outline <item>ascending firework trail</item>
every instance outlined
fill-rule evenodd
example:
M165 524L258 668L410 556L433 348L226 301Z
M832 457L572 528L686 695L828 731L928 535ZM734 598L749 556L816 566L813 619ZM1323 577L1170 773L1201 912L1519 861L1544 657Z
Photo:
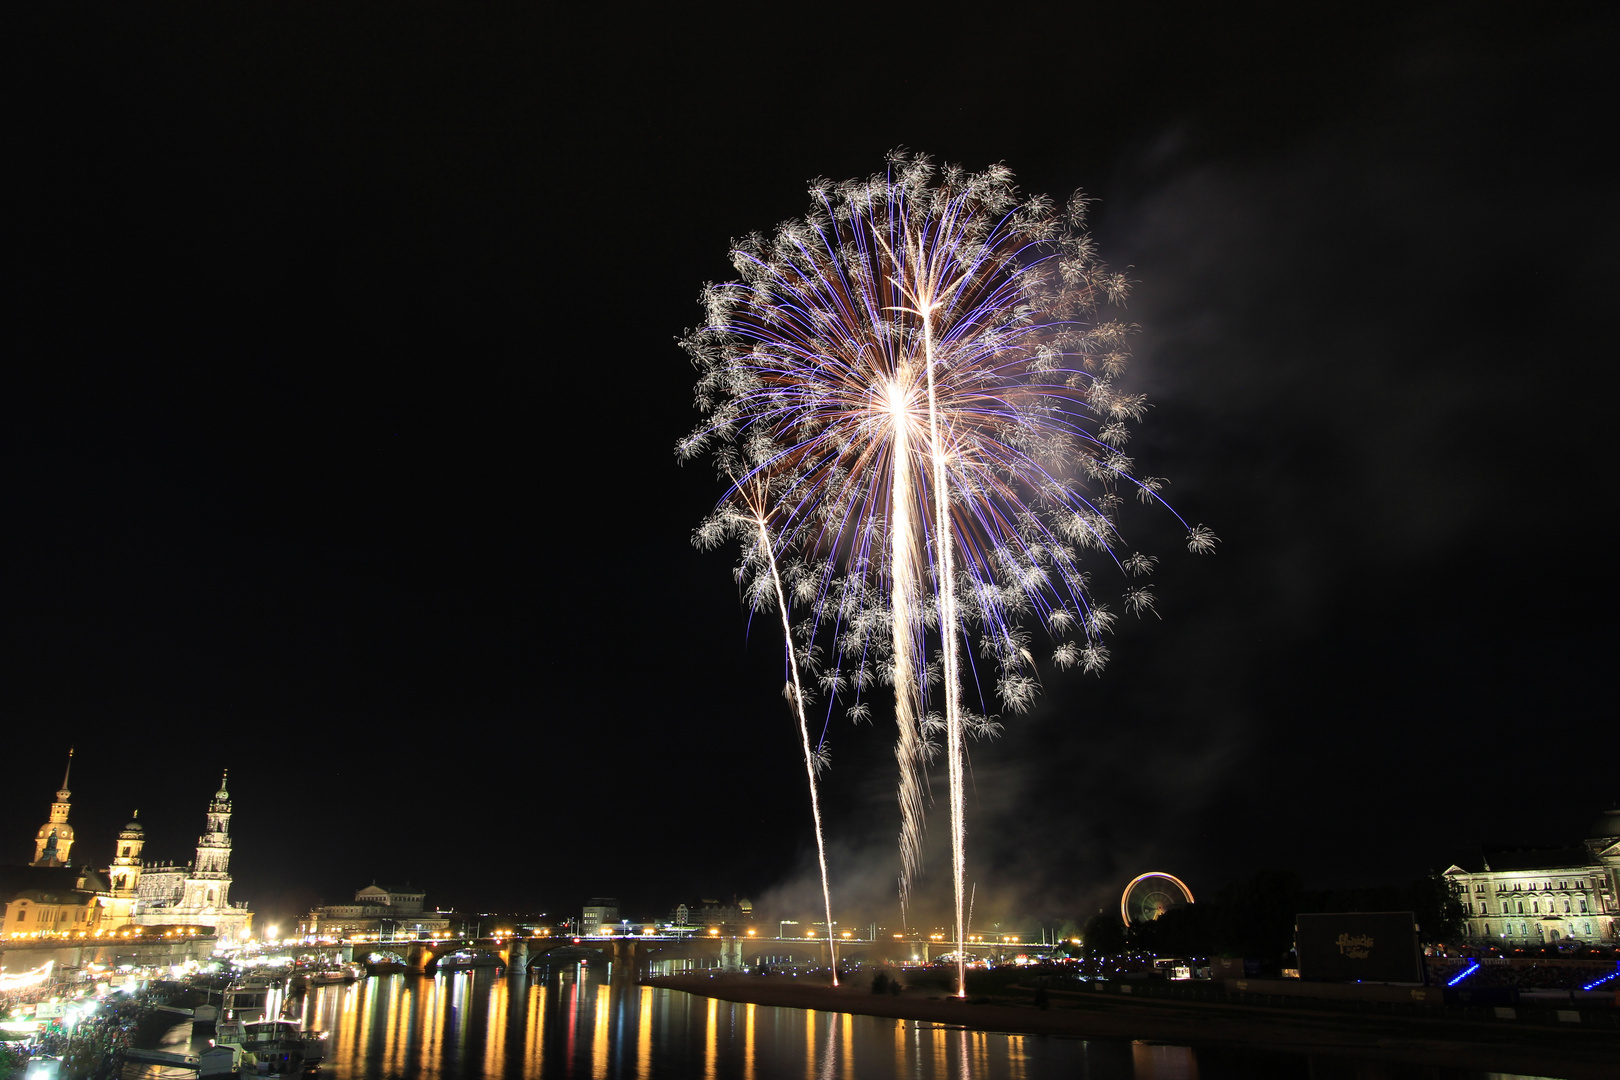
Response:
M712 547L728 535L743 541L744 552L738 582L750 584L749 594L757 611L774 601L781 618L789 679L783 691L791 703L798 722L808 782L825 911L832 986L838 986L838 963L817 778L817 770L825 762L825 746L811 747L800 668L793 639L788 602L769 524L770 509L765 475L759 473L740 485L732 474L731 498L704 522L693 539L700 548ZM722 464L730 464L729 455L721 454Z
M905 900L921 864L923 771L934 733L944 732L950 800L959 994L965 993L966 891L963 787L966 737L996 732L995 720L966 710L961 689L984 684L968 643L995 666L995 694L1008 712L1026 712L1039 692L1030 624L1037 623L1054 639L1053 664L1098 672L1109 655L1102 641L1116 615L1094 597L1080 558L1091 550L1133 577L1151 573L1157 559L1127 549L1117 523L1123 489L1160 506L1161 479L1138 476L1123 449L1144 400L1116 389L1133 327L1097 316L1102 305L1123 303L1127 281L1101 264L1084 229L1087 200L1076 195L1062 211L1044 197L1023 198L1001 165L977 174L896 153L884 175L843 183L815 182L809 215L738 243L731 254L741 280L706 288L707 323L683 342L699 372L696 401L706 418L677 448L684 458L715 449L736 475L721 507L747 505L746 490L764 493L774 559L794 555L793 596L805 614L797 635L831 640L827 661L807 647L792 658L834 696L854 691L853 717L869 715L863 696L877 682L894 687L901 820L901 894ZM1127 588L1122 604L1136 615L1153 609L1154 595L1146 585ZM1215 535L1201 525L1187 530L1190 550L1213 551ZM937 685L944 715L927 712L927 696Z

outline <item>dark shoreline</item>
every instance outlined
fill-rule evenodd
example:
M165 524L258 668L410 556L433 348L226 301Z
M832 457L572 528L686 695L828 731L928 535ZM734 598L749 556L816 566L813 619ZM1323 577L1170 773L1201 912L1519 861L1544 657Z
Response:
M1515 1072L1573 1080L1614 1080L1620 1064L1620 1033L1569 1027L1554 1028L1417 1017L1381 1016L1279 1007L1122 999L1117 997L1053 991L1046 1011L1003 995L977 1005L910 989L901 995L873 994L867 984L832 987L789 976L689 975L646 979L647 984L735 1002L856 1014L995 1031L1128 1041L1144 1040L1210 1047L1222 1046L1264 1052L1376 1060L1491 1072Z

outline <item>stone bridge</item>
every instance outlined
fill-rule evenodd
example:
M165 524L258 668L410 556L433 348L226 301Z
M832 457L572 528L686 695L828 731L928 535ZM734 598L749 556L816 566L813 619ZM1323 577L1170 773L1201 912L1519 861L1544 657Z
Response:
M829 962L826 939L762 937L751 935L694 935L690 936L478 938L353 943L352 958L374 970L373 955L384 962L401 963L411 972L423 973L436 970L442 957L462 952L494 960L510 974L526 973L534 967L604 960L611 964L614 976L640 980L649 974L693 970L739 970L763 967L820 966ZM948 951L936 942L845 940L838 943L839 964L908 960Z

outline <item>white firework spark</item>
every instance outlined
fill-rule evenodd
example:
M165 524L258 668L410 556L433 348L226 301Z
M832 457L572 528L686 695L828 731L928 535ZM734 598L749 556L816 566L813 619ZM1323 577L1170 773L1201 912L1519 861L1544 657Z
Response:
M815 182L808 217L738 242L731 255L741 280L704 289L708 325L683 341L699 372L695 401L706 418L676 449L683 459L716 447L741 470L722 505L765 492L776 545L807 560L791 591L809 613L800 637L831 634L836 661L822 688L830 695L879 683L895 689L903 901L920 866L928 688L940 685L950 793L957 935L966 941L964 736L992 725L973 721L962 704L964 637L978 634L998 669L994 682L1004 708L1019 713L1033 706L1040 687L1023 620L1037 620L1058 639L1053 663L1099 671L1109 655L1101 640L1114 616L1093 599L1079 559L1087 549L1105 553L1133 576L1152 572L1151 557L1116 555L1121 485L1154 504L1164 481L1138 477L1122 448L1147 408L1144 397L1118 389L1133 326L1096 317L1100 305L1122 303L1129 283L1102 265L1084 228L1087 201L1077 196L1061 212L1045 197L1022 197L1004 165L976 174L897 152L884 175L847 183ZM1125 595L1127 611L1153 611L1154 594L1139 586ZM1188 532L1191 551L1213 551L1215 536L1201 526Z

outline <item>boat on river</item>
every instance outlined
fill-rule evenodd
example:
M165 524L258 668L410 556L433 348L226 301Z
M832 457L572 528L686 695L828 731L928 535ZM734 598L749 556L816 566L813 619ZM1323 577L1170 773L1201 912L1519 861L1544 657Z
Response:
M227 1078L231 1079L261 1075L257 1058L239 1046L221 1044L212 1047L200 1055L197 1068L199 1078Z
M364 973L357 964L349 963L339 965L314 969L308 972L308 982L312 985L329 985L351 983L360 979Z
M485 953L466 951L460 951L441 956L437 962L437 971L447 972L470 970L476 968L493 968L502 966L499 956Z
M312 1071L318 1067L325 1054L326 1035L322 1032L305 1031L296 1020L261 1020L247 1023L235 1021L221 1023L215 1047L237 1047L254 1058L254 1067L259 1075L287 1075Z
M271 991L279 989L281 983L262 976L253 976L234 983L222 991L220 1008L217 1015L229 1020L244 1021L256 1021L264 1018Z

